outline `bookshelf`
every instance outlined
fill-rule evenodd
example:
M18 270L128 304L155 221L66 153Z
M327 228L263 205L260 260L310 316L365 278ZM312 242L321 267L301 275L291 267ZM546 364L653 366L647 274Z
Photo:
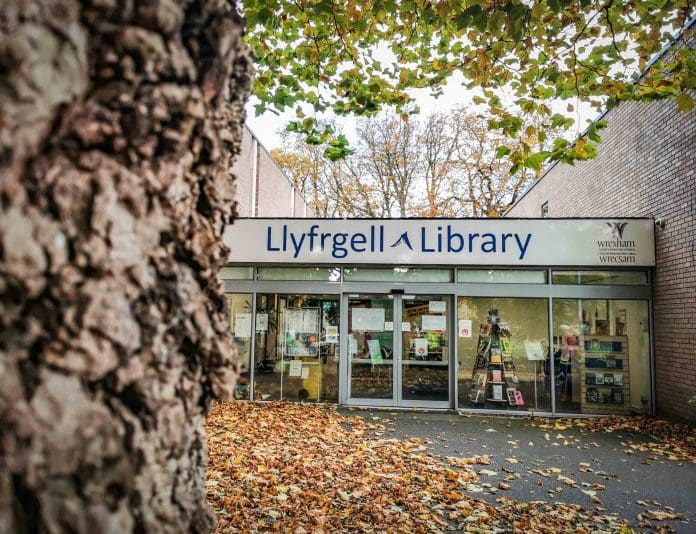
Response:
M579 336L581 356L582 355L580 372L581 382L581 412L591 414L608 414L627 415L632 413L630 401L630 388L628 346L628 336L598 335L584 334Z

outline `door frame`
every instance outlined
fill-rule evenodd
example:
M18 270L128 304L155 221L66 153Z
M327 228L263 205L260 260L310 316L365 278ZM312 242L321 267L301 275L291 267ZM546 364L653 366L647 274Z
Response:
M453 387L456 365L456 351L454 347L454 340L453 330L455 312L452 294L433 291L407 291L408 288L388 291L376 291L371 288L367 291L360 291L342 292L340 306L341 320L340 324L339 393L339 402L344 405L351 406L369 406L393 408L407 408L452 409L455 398L455 392ZM430 295L443 297L447 301L449 311L447 319L448 353L448 399L444 401L414 400L403 400L402 395L403 363L403 333L402 328L403 300L406 295L411 296ZM392 296L394 330L392 331L393 341L392 392L392 398L376 398L350 397L351 369L348 351L348 333L349 299L358 295L373 296Z

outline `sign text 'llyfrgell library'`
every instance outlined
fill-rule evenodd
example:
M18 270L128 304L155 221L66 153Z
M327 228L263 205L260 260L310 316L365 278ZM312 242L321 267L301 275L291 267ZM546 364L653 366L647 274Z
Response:
M653 223L651 219L431 219L240 219L225 230L225 242L231 248L229 263L301 263L316 264L351 263L427 265L523 265L545 266L562 265L585 266L615 264L641 266L654 266L654 242Z
M333 259L345 259L349 254L372 253L384 253L387 247L392 248L403 246L414 252L429 253L472 253L478 249L484 253L495 253L499 250L504 253L513 249L518 253L519 260L523 260L532 235L528 233L523 236L517 233L461 233L454 230L451 225L438 225L433 228L423 225L413 237L407 232L403 232L395 242L387 245L384 224L371 224L368 232L321 232L318 224L311 225L308 231L294 231L284 223L274 236L274 227L267 227L267 252L291 252L294 260L304 254L311 254L316 250L329 252Z

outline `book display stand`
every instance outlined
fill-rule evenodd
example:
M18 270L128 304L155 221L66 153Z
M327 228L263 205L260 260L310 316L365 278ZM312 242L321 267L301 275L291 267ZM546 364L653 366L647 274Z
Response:
M581 369L581 401L582 413L599 414L605 414L609 411L613 414L628 414L632 413L629 396L630 390L629 377L628 336L596 335L580 335L580 349L582 353L584 364Z
M487 322L480 325L476 359L472 375L470 398L471 404L483 406L488 402L509 406L524 406L524 401L515 372L515 366L512 358L509 325L500 321L497 309L490 309L488 313Z

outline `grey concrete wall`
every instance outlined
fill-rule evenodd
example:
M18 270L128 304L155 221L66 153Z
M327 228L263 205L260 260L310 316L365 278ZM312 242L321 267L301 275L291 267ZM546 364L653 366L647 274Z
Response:
M253 216L252 209L252 199L255 176L254 167L255 151L253 145L253 137L249 129L245 127L243 133L241 152L237 157L232 168L232 172L236 177L235 181L237 206L237 212L240 217L246 217Z
M696 112L680 113L671 101L623 104L607 114L608 128L604 130L596 159L578 163L574 166L559 164L550 169L505 215L512 217L540 217L542 203L548 202L549 217L613 217L650 216L664 221L664 228L656 228L656 262L653 291L656 379L656 401L658 414L695 420L696 406L687 402L696 392Z
M251 131L245 126L243 136L241 153L237 158L231 170L235 177L237 208L238 217L305 217L304 201L300 194L295 190L289 180L264 147L256 141ZM312 216L312 212L308 208L306 216Z

